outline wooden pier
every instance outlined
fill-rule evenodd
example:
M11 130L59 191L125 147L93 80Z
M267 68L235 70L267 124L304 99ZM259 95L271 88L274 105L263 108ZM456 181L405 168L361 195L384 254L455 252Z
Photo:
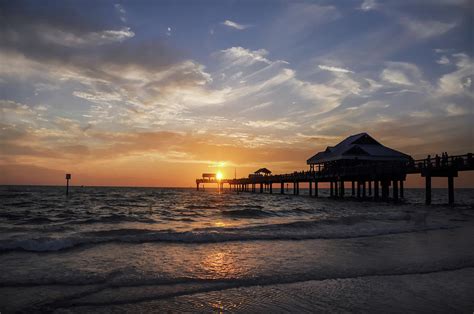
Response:
M277 191L281 194L285 194L285 184L292 184L294 196L300 194L299 187L301 183L308 183L309 197L319 197L319 183L329 183L329 191L330 197L339 198L345 198L346 186L350 186L351 196L360 199L366 199L396 202L404 198L404 183L408 174L421 174L425 179L426 204L431 204L431 177L446 177L448 181L448 194L449 204L454 204L454 178L458 176L458 172L474 170L474 158L472 153L454 156L442 155L419 160L414 160L409 156L383 146L364 133L350 137L344 141L351 141L356 137L355 144L349 144L342 142L334 147L330 147L324 152L319 153L306 161L310 166L310 170L291 173L287 174L255 173L246 178L225 179L219 180L215 178L204 178L196 180L196 187L198 191L203 183L216 184L220 190L224 190L224 184L228 184L230 191L261 193L274 193L274 185L277 184ZM373 154L366 154L367 150ZM392 194L390 198L390 186ZM378 154L379 158L374 158Z

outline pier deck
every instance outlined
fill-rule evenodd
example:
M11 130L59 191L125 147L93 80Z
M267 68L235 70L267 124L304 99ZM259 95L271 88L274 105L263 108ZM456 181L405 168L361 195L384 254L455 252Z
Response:
M417 160L411 160L406 163L394 163L390 164L382 163L335 168L315 168L309 171L296 171L292 173L271 175L250 176L246 178L225 179L205 178L196 180L196 187L198 191L201 184L217 184L220 189L224 189L224 184L228 184L231 191L257 192L257 186L260 193L267 191L273 194L273 184L279 184L280 195L285 193L285 184L293 184L293 195L299 195L299 183L308 183L310 196L318 197L318 183L325 182L330 184L330 197L343 198L345 193L345 183L350 182L352 189L352 196L359 198L367 198L367 196L375 200L396 201L404 197L404 182L408 174L419 174L425 178L426 204L431 204L431 177L448 177L448 189L449 203L454 204L454 178L458 176L458 172L474 170L474 160L472 152L464 155L450 156L445 158L435 157ZM389 190L392 186L392 196L390 199Z

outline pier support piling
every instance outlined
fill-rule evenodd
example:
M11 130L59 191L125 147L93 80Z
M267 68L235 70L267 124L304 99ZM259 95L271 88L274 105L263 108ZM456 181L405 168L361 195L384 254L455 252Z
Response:
M403 199L404 197L404 181L402 180L400 180L400 198Z
M355 182L354 181L350 182L352 183L352 194L350 195L355 196Z
M314 189L314 197L316 197L317 199L318 195L318 181L315 181L314 184L315 184Z
M372 182L370 179L368 182L368 195L371 196L372 196Z
M330 184L330 197L333 197L334 196L334 192L333 189L334 189L333 185L333 181L331 181Z
M281 182L280 193L280 194L284 194L284 182Z
M393 198L394 202L398 202L399 195L398 194L398 180L393 180Z
M270 194L273 194L273 187L272 189L273 184L271 181L269 184L269 190Z
M381 181L382 189L382 200L387 201L389 197L389 181L385 179Z
M343 198L345 193L344 181L342 179L340 182L340 197Z
M313 193L312 186L312 182L310 179L309 184L309 196L311 197Z
M376 179L374 182L374 200L378 200L379 196L379 183Z
M361 182L359 181L357 181L357 198L359 199L361 196Z
M426 205L430 205L431 203L431 177L430 175L426 175L425 180L425 203Z
M449 177L448 175L448 202L450 205L454 204L454 178L451 174Z
M263 183L260 183L260 193L263 193Z

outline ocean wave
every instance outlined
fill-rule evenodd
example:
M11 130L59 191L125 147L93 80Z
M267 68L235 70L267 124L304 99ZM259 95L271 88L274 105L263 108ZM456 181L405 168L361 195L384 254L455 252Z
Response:
M280 227L276 229L267 227L255 228L229 229L225 231L214 229L181 232L148 230L144 229L117 229L85 232L63 237L39 237L27 239L11 240L0 240L0 252L16 251L47 252L58 251L79 246L114 242L125 243L167 242L176 243L192 243L199 244L238 241L257 241L290 240L329 239L342 239L368 237L435 230L456 228L455 226L439 225L426 226L408 225L382 225L378 227L364 224L360 226L351 225L338 228L306 228L296 229L291 225L287 228ZM301 226L304 222L298 222ZM316 222L308 222L309 225Z
M221 214L225 216L235 217L240 218L245 218L264 217L271 216L275 215L275 213L271 213L263 210L259 208L254 208L248 207L243 209L229 210L225 210L221 211Z

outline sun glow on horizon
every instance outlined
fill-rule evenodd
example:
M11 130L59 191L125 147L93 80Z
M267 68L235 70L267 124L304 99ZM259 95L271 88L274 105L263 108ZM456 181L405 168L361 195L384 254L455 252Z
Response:
M223 179L223 175L221 171L218 171L216 174L216 179L218 180L222 180Z

